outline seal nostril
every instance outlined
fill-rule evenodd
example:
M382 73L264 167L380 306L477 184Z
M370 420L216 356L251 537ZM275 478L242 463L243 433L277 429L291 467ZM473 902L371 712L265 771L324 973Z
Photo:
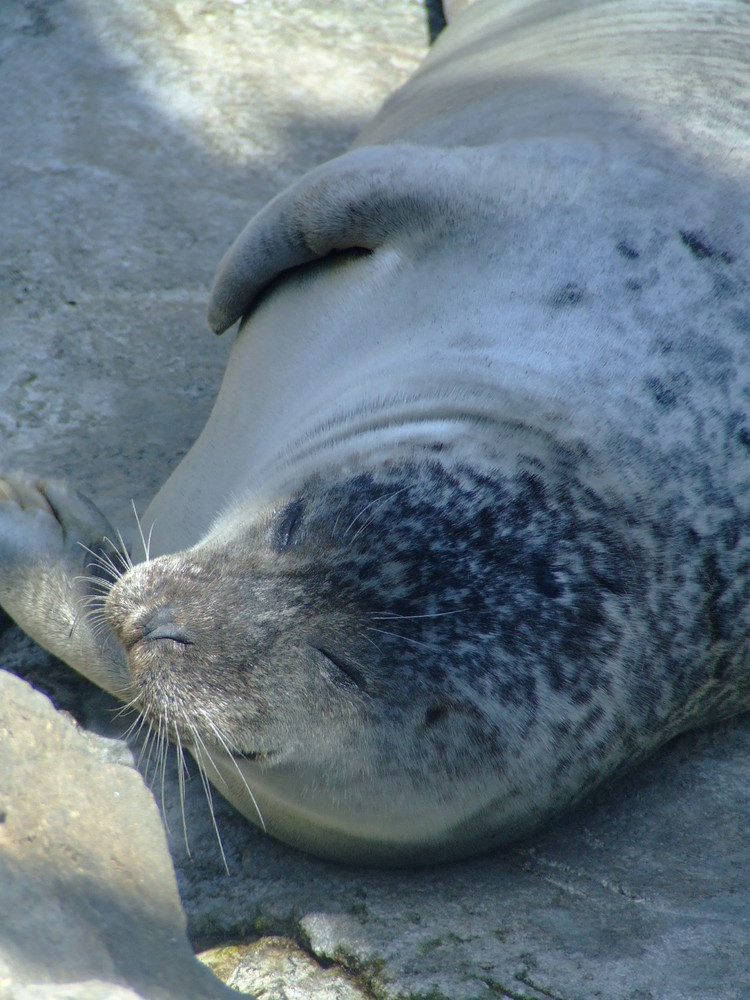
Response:
M173 605L169 604L157 609L141 627L140 639L144 641L171 640L182 645L194 645L193 640L185 627L175 621Z

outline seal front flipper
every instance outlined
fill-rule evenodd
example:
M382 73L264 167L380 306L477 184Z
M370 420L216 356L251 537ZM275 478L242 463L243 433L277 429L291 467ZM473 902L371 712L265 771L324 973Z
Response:
M400 238L416 242L444 227L458 207L455 191L462 186L451 182L457 172L468 179L472 171L472 154L406 144L358 148L306 174L302 179L278 195L247 224L221 261L214 282L208 309L208 325L219 335L251 310L264 289L284 271L318 260L335 251L359 249L373 251Z
M123 651L96 616L96 605L122 567L122 556L113 544L114 530L98 508L63 480L40 478L21 472L0 476L0 605L36 642L101 687L124 699L130 699L130 685Z

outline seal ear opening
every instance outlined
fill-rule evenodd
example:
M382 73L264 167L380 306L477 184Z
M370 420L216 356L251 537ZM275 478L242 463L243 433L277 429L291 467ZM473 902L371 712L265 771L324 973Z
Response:
M445 164L446 151L403 144L399 146L367 147L350 152L315 169L271 201L247 225L221 261L215 278L208 307L208 324L219 335L250 312L263 290L284 271L315 261L335 251L358 249L371 252L399 233L418 234L427 230L435 219L436 195L435 171Z

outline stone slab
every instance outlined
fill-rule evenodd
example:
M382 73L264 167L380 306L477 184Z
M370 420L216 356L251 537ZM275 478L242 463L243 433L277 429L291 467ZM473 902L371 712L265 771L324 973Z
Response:
M183 1000L186 996L214 1000L235 995L194 958L186 934L186 920L181 907L161 821L152 796L132 767L104 763L71 719L55 709L47 698L13 675L0 670L0 992L6 980L11 996L61 996L63 983L78 997L134 996L157 1000Z

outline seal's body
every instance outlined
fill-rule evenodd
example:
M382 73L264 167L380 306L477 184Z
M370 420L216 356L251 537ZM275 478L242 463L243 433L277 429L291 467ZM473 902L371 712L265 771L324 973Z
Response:
M443 34L417 75L391 99L349 153L307 175L254 218L221 263L208 316L217 333L244 317L216 406L202 435L151 505L152 558L121 575L107 596L103 614L118 643L80 615L82 559L70 539L98 545L107 529L98 512L59 483L7 477L0 521L0 600L30 634L95 681L131 701L163 732L191 749L224 794L252 819L282 839L329 857L402 864L475 852L529 830L683 729L750 708L748 569L750 558L750 14L741 3L622 2L546 7L488 0L467 11Z

